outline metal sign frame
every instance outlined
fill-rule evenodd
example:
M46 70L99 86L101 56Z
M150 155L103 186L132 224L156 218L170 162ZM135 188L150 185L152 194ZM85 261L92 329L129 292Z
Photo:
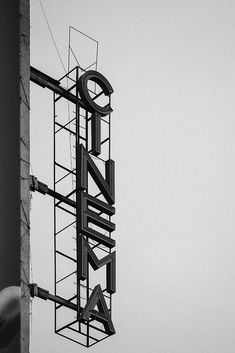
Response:
M116 253L112 250L115 245L115 241L111 236L116 226L110 220L115 211L113 206L115 198L114 162L111 158L111 96L113 92L112 86L102 74L92 70L86 71L77 66L59 80L55 80L36 69L31 67L31 80L41 86L51 89L54 93L54 120L53 124L54 138L54 185L52 190L45 184L37 180L36 176L31 176L31 190L50 195L54 198L54 257L55 269L54 295L34 284L31 285L31 295L55 301L55 332L60 335L87 347L89 347L114 334L115 330L112 321L112 295L116 290ZM69 141L69 148L74 147L69 164L64 155L65 146L61 143L61 135L66 136ZM71 103L73 107L73 116L69 121L65 121L64 106ZM99 268L102 275L92 282L92 277ZM64 90L64 82L68 88ZM105 276L102 269L106 269ZM101 167L96 164L101 162ZM60 224L63 218L64 224ZM61 268L66 270L61 272Z

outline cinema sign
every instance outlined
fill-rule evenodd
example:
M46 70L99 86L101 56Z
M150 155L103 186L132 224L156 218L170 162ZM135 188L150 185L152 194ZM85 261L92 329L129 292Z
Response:
M77 295L70 298L65 298L58 294L57 283L69 278L70 274L59 280L55 276L55 295L51 294L46 290L34 284L31 285L31 294L56 303L55 307L56 315L64 307L77 311L76 319L59 327L55 324L55 332L87 347L88 347L115 333L111 317L111 295L116 292L116 252L112 250L115 246L115 241L111 236L116 227L111 219L115 212L114 204L115 200L115 162L110 158L111 130L111 116L112 110L110 98L113 92L113 88L107 79L97 71L89 70L79 76L79 66L70 72L64 77L69 81L73 72L76 78L71 88L66 90L61 86L61 82L55 80L36 69L31 68L31 80L41 86L51 89L54 93L54 189L50 189L47 185L39 181L35 176L31 176L31 190L50 195L54 198L55 222L55 259L59 255L76 264ZM57 136L62 132L69 134L75 140L75 167L70 169L56 160ZM59 235L76 223L76 259L69 255L62 249L58 250L56 240ZM70 122L63 122L58 120L57 103L63 99L75 104L74 129ZM68 176L76 178L76 187L65 195L58 191L58 184ZM75 217L75 221L61 229L57 229L58 209ZM68 336L63 332L67 329L86 337L86 342L82 343L73 337ZM102 284L91 280L93 274L102 271ZM67 174L57 179L56 172L58 168ZM58 265L55 260L55 273ZM96 89L90 89L92 83ZM105 268L105 281L103 274ZM103 96L103 100L98 99Z
M95 241L110 249L115 246L115 241L101 232L99 232L88 226L89 222L110 233L115 230L115 225L109 220L105 219L89 208L89 206L96 209L101 213L110 216L114 215L115 209L113 206L115 199L114 162L111 158L105 161L105 178L100 172L83 144L79 144L79 171L77 187L79 191L79 199L77 200L79 213L80 225L78 232L78 279L83 280L87 278L88 268L88 263L90 263L94 270L98 270L101 266L106 266L106 288L108 293L113 294L116 290L116 252L112 252L99 260L90 246L86 237ZM101 147L101 118L111 113L112 109L109 104L103 107L96 104L91 98L89 93L87 84L89 80L93 81L101 87L106 96L111 96L113 90L107 79L102 75L95 71L88 71L79 78L78 85L79 93L87 109L92 112L91 119L91 134L92 144L90 153L96 156L100 155ZM101 286L97 285L94 289L85 307L81 313L79 320L88 320L94 313L94 309L97 304L100 312L96 312L96 320L100 321L109 335L114 334L115 330L105 300ZM95 182L106 202L104 202L97 198L87 193L88 185L88 175L90 175Z

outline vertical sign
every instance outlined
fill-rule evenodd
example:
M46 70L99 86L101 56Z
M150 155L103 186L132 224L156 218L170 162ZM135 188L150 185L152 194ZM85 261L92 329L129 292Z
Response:
M115 241L112 237L115 226L111 219L115 212L114 204L115 196L114 162L111 158L111 97L113 90L108 80L100 73L92 70L86 71L77 66L59 80L54 79L36 69L31 67L31 80L41 86L51 89L54 93L54 188L50 188L35 177L31 176L31 190L52 196L54 200L54 249L55 293L53 294L35 284L31 284L31 295L55 302L55 332L60 335L84 346L89 347L114 334L115 330L112 320L112 295L116 290L116 262ZM73 113L67 115L68 111Z
M115 242L112 236L115 226L111 219L115 212L114 204L115 198L114 162L111 158L111 97L113 89L110 83L101 73L91 70L83 72L81 68L77 67L65 76L67 81L76 82L68 91L75 96L55 95L54 105L54 192L59 200L55 202L55 295L63 298L65 287L72 288L72 282L77 284L76 296L72 291L67 290L66 295L71 307L77 310L76 321L72 317L63 321L66 316L65 306L55 306L56 316L55 332L87 347L91 346L115 333L114 325L111 318L112 308L112 295L116 290L116 254L113 250ZM66 147L66 141L61 139L63 134L70 137L70 143L75 149L75 154L71 156L75 163L69 165L68 158L62 162L62 156ZM75 104L74 115L66 124L64 118L64 112L62 108L62 97ZM66 189L66 178L72 178L74 185L67 188L67 194L62 197L58 197L58 193ZM62 277L61 268L69 268ZM70 250L66 250L66 241L71 244ZM68 220L62 226L60 220L64 218ZM76 240L74 245L71 237ZM73 254L72 248L77 251ZM73 234L73 228L77 230Z
M110 102L103 107L95 102L95 97L91 98L88 85L89 81L96 83L101 89L104 95L110 97L113 92L112 86L104 76L95 71L88 71L82 75L78 81L78 90L81 98L84 103L86 108L91 114L91 144L89 152L81 142L77 149L77 196L78 216L77 231L78 285L81 286L81 280L87 280L89 276L89 263L95 271L104 266L106 267L106 285L103 289L100 284L97 284L90 293L84 308L79 307L79 320L84 321L89 323L89 319L96 320L103 324L105 332L109 335L115 334L115 330L112 322L110 312L105 299L104 292L111 294L115 293L116 289L116 252L111 250L115 245L115 241L111 238L111 234L114 230L115 226L110 219L115 212L113 205L115 201L114 162L109 156L104 162L106 175L102 175L91 156L98 157L102 152L102 137L101 119L111 114L112 110ZM89 174L99 191L98 197L92 196L89 192ZM98 259L94 249L100 245L108 251L102 258ZM94 240L90 246L89 242L90 240ZM99 229L94 229L95 225ZM110 135L106 138L110 139ZM105 216L109 216L108 220ZM94 310L96 306L98 310ZM101 196L104 201L101 201Z

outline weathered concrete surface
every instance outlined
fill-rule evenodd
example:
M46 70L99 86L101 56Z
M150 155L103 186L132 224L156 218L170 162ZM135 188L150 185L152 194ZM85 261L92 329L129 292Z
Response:
M28 179L29 157L29 110L25 103L29 98L29 64L29 0L1 0L0 5L0 45L1 49L0 60L0 191L0 290L9 286L22 286L21 314L21 332L14 339L8 347L1 350L2 353L9 353L28 352L27 348L29 336L28 327L28 315L29 299L26 287L23 283L27 283L29 270L28 262L29 258L29 196ZM21 348L20 338L21 334L24 341Z

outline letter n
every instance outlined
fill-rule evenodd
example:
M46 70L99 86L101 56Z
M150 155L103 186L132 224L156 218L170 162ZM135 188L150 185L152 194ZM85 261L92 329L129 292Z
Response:
M106 177L104 178L92 159L82 144L80 144L78 148L79 157L78 160L78 166L77 166L79 173L78 178L78 185L80 190L87 190L88 186L88 173L90 174L97 186L100 190L106 200L110 205L114 204L115 200L115 195L114 191L115 187L114 182L114 161L110 159L105 162L105 171Z

